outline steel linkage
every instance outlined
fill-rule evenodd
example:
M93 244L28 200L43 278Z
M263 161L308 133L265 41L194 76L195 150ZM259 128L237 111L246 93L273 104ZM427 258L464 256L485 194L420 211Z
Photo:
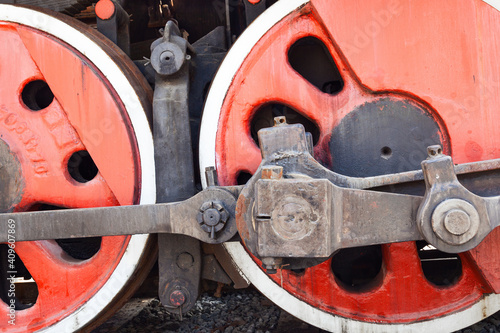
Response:
M481 170L491 172L499 169L500 161L493 160L454 167L451 157L443 155L437 146L429 147L429 158L422 162L423 171L373 177L365 179L342 176L323 167L311 156L310 142L302 124L287 125L285 117L276 117L274 127L262 129L258 134L263 160L258 170L245 186L222 187L212 186L184 201L151 205L1 214L2 218L16 224L16 237L18 241L29 240L145 233L173 234L189 236L210 244L216 244L228 241L238 233L249 251L262 260L265 268L272 272L279 267L294 269L308 267L326 259L342 248L424 239L441 251L453 253L467 251L478 245L485 236L499 224L498 197L483 198L472 193ZM414 181L424 177L427 190L424 196L411 195L362 189L375 185L380 187L404 180ZM185 301L187 288L179 283L180 272L175 274L173 289L163 294L178 308ZM160 249L160 262L167 257L168 267L177 267L185 273L190 271L176 261L182 251L173 257L170 246L164 257ZM206 176L210 185L216 185L214 170L209 169ZM456 170L462 172L461 179L468 189L457 181ZM0 229L7 236L7 224L2 224ZM168 170L160 162L156 170ZM196 257L191 255L187 261L191 264ZM185 245L173 242L180 248ZM469 175L474 181L467 181Z

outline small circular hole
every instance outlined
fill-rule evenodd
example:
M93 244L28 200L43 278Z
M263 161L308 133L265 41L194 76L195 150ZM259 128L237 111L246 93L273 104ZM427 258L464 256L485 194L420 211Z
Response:
M390 147L384 146L381 150L381 157L385 159L389 159L392 155L392 149Z
M30 110L34 111L38 111L46 108L53 102L54 96L50 88L46 82L41 80L36 80L30 82L26 84L22 91L21 96L23 102Z
M81 183L85 183L95 178L98 172L98 169L90 155L87 151L82 150L77 152L73 153L68 162L68 171L71 177L75 180Z

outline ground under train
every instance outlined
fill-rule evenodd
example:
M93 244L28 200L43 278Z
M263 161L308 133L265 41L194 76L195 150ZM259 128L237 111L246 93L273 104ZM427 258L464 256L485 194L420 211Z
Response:
M0 280L0 331L91 331L127 302L155 266L160 301L171 313L187 313L198 298L202 278L242 288L252 284L285 311L315 326L333 332L451 332L469 326L500 310L500 157L500 41L500 3L495 0L217 0L98 0L0 0Z

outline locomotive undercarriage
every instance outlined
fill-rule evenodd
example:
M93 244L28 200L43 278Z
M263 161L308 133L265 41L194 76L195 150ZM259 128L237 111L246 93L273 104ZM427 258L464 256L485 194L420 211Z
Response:
M136 52L126 10L133 5L102 0L96 6L97 30L116 44L122 52L87 27L49 12L0 5L8 31L16 30L39 71L26 81L47 83L51 90L28 94L25 82L20 99L33 115L42 113L49 134L62 122L51 116L53 101L60 103L59 110L67 113L75 148L56 142L56 150L71 157L63 173L80 187L102 176L104 187L89 189L98 199L71 200L31 185L62 170L43 155L34 157L19 124L37 121L15 118L11 100L1 105L6 137L0 140L1 183L3 188L0 241L8 244L29 241L104 239L112 236L158 234L159 299L171 312L182 314L190 310L198 297L206 244L217 245L219 279L235 282L248 279L285 310L319 327L334 331L342 327L372 331L438 329L446 332L470 324L499 310L500 273L494 263L498 255L498 182L500 159L457 155L455 119L440 111L431 99L398 86L391 90L365 85L354 65L362 57L350 44L337 45L329 16L316 19L334 6L326 1L281 1L262 14L272 3L263 1L224 2L224 14L210 23L218 27L193 27L199 39L190 45L182 28L183 8L180 4L177 23L173 6L161 5L148 15L165 25L146 59L134 61L145 77L139 78L135 69L119 68L132 88L120 88L122 77L97 61L88 39L120 64ZM56 64L78 63L69 78L88 67L91 84L76 91L78 97L103 82L109 95L90 96L85 102L68 97L74 87L69 80L58 82ZM90 106L114 104L111 126L96 119L82 120ZM140 281L149 269L156 239L142 240L139 254L150 258L136 281ZM412 293L420 293L416 305L433 296L440 301L417 310L409 310L412 299L400 300ZM81 41L73 43L74 36L55 33L60 22L82 33ZM60 59L46 60L43 48L69 49ZM431 279L423 268L426 254L429 261L443 262ZM392 267L410 253L422 262L410 267ZM386 11L392 20L404 12L405 4L391 3ZM478 10L496 17L496 10L472 0ZM301 82L282 68L272 63L288 63ZM361 258L361 275L347 268ZM337 120L328 119L329 109L345 115ZM282 75L278 81L265 77L265 70ZM130 166L114 178L116 164ZM318 293L337 288L336 295L318 297ZM135 174L130 184L120 184L127 173ZM233 41L237 41L213 78ZM118 148L120 140L129 142L130 148ZM481 112L489 107L479 95ZM25 176L30 166L35 165L34 175ZM144 79L155 89L151 97ZM500 95L495 86L488 99ZM41 186L62 180L55 176ZM293 294L293 302L278 292ZM277 35L285 41L270 44ZM71 166L74 155L77 160L76 172ZM86 190L76 187L75 198ZM105 165L120 154L126 157ZM90 328L93 319L81 325ZM40 322L32 330L45 328ZM255 24L243 29L260 15ZM49 103L42 100L52 93ZM456 166L449 155L460 161ZM380 311L373 305L383 303ZM133 114L140 108L142 116Z

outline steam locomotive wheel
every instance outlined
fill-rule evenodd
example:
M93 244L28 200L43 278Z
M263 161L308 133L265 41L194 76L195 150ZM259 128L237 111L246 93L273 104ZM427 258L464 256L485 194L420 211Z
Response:
M87 207L155 203L155 188L152 136L146 114L150 112L152 92L140 73L121 51L90 28L64 15L8 5L0 5L0 77L2 87L0 91L0 148L2 191L1 210L6 211L29 211L43 209ZM0 303L1 330L11 332L43 331L68 332L91 327L118 308L131 295L148 273L155 258L153 241L146 235L9 243L10 247L14 244L16 256L2 243ZM31 295L25 291L27 285L31 285Z
M500 67L497 60L500 56L496 35L500 30L500 12L480 0L462 1L459 6L453 1L420 1L284 0L278 2L258 18L238 39L228 54L215 78L206 101L200 137L200 169L216 165L220 184L227 185L241 183L256 171L261 159L255 135L259 128L272 125L273 116L286 115L289 122L302 122L315 139L314 154L321 163L335 171L353 176L363 176L417 169L428 145L441 143L457 164L500 157L500 130L497 125L500 99ZM239 243L226 243L226 248L245 276L263 293L278 305L295 316L320 328L337 332L453 331L470 325L500 310L500 268L500 233L496 229L477 249L455 256L446 255L418 242L399 243L340 251L327 261L312 267L294 271L284 269L273 275L266 275L258 261Z

